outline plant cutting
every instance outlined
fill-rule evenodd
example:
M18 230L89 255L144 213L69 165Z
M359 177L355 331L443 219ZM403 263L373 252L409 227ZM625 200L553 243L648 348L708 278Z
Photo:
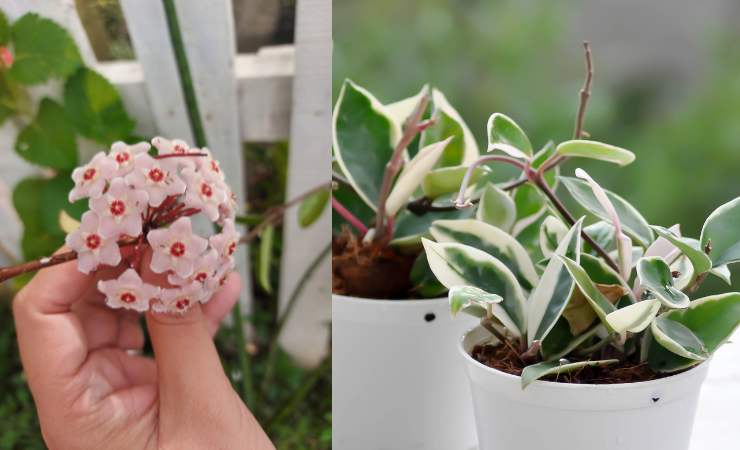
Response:
M343 85L334 109L334 179L337 185L331 199L334 212L332 332L333 354L333 443L338 447L449 449L475 446L472 411L462 369L452 364L456 357L453 338L473 323L453 322L446 313L445 287L434 281L420 243L434 219L470 217L475 211L431 211L441 203L449 204L457 190L468 165L479 157L477 144L466 124L440 91L425 86L416 96L384 105L367 90L348 80ZM477 194L486 187L487 168L481 167L470 178L470 189ZM453 433L445 424L455 424Z
M586 45L588 74L581 96L573 139L557 144L543 162L535 162L526 134L513 120L497 112L488 121L489 149L500 153L482 157L469 167L455 202L457 208L469 207L465 182L479 164L492 161L513 166L521 171L520 179L546 200L545 216L535 222L537 245L480 220L434 221L430 230L433 240L422 238L431 271L447 289L452 316L462 312L479 318L480 324L465 334L459 348L471 383L480 449L509 448L589 449L597 441L601 449L688 449L696 402L712 354L729 339L740 323L740 292L726 292L694 299L696 290L709 275L731 283L728 265L740 261L740 197L721 206L708 216L698 239L682 235L679 224L668 228L650 225L639 211L618 195L603 188L581 168L572 177L558 176L557 181L587 213L580 219L570 211L544 175L569 158L589 158L624 166L636 159L631 151L582 137L584 111L590 92L592 72L589 49ZM526 432L532 420L541 425L538 433Z

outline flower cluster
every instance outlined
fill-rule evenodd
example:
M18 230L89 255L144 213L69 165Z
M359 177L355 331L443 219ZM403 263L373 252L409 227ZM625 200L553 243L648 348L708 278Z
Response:
M157 155L150 154L151 146L145 142L129 145L119 141L113 144L108 154L101 152L95 155L88 164L73 171L74 188L69 193L70 203L88 197L89 210L83 214L80 226L66 237L66 245L77 252L78 270L87 274L102 266L117 266L124 260L130 267L116 279L100 281L98 287L110 307L131 309L142 312L151 309L157 312L183 312L196 303L204 303L209 300L235 265L233 254L239 240L234 221L236 204L235 197L226 183L218 162L207 149L190 148L185 142L157 137L152 140ZM190 216L201 213L221 227L221 232L206 238L193 232ZM143 281L139 272L147 248L151 248L150 272L166 275L168 286L156 286Z

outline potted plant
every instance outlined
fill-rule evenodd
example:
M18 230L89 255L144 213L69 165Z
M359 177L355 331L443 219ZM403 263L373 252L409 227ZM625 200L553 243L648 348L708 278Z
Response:
M446 288L434 280L420 242L434 220L469 218L478 214L472 210L461 211L437 205L450 205L468 166L480 155L472 133L441 92L424 87L416 96L391 104L382 104L367 90L350 81L344 82L334 110L334 179L337 184L331 200L334 212L332 329L333 441L337 448L467 449L476 445L472 406L463 368L457 361L455 338L475 323L474 319L464 322L453 321L447 311ZM493 189L485 179L490 170L481 166L468 178L471 191L478 192Z
M617 450L687 449L699 392L713 351L726 342L740 323L740 293L732 292L693 299L696 290L709 274L730 283L728 264L740 261L740 197L721 206L707 217L699 239L683 236L678 225L668 228L649 225L642 215L623 198L602 188L584 170L576 169L576 177L556 177L587 215L578 219L561 200L545 175L567 158L586 157L626 166L636 158L630 151L581 137L585 101L583 95L573 140L562 142L541 162L532 155L528 137L514 121L501 114L493 114L488 123L489 148L507 153L484 156L468 168L468 176L482 163L506 163L520 169L523 181L547 201L547 212L531 225L536 232L514 235L478 220L434 221L430 233L434 240L422 238L428 262L437 279L449 289L449 306L453 315L462 311L479 318L481 323L456 340L472 391L480 449L588 449ZM526 253L517 253L518 265L500 252L518 240L523 241ZM529 287L522 283L520 266L537 266L537 278ZM456 201L458 208L469 206L465 177ZM590 91L590 75L582 94Z

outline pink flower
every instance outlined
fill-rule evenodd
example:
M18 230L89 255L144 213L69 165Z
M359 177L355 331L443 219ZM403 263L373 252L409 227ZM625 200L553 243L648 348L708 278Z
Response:
M233 257L229 258L219 258L219 265L213 276L207 281L206 288L210 293L210 295L202 300L202 303L207 303L214 292L215 293L224 283L227 276L235 267L235 262Z
M125 178L127 183L137 189L141 189L146 190L149 195L149 204L154 207L159 206L167 196L178 195L185 193L186 185L179 177L176 172L176 165L166 159L162 160L156 160L147 154L143 153L136 156L134 162L134 169Z
M169 228L152 230L147 234L147 239L153 250L151 269L156 273L162 273L172 269L180 278L187 278L193 274L194 262L208 246L208 241L192 232L192 225L190 219L186 217L181 217L172 224Z
M240 236L235 229L234 221L226 221L221 233L213 235L209 238L209 242L212 248L216 250L221 258L225 260L230 260L237 247Z
M106 303L112 308L118 309L119 308L132 309L141 312L148 311L150 301L158 296L160 292L160 288L143 282L137 272L132 269L127 269L117 280L98 281L98 290L106 295Z
M226 185L225 190L225 194L226 200L219 205L219 213L220 215L217 221L218 224L223 226L226 221L234 219L236 215L237 199L235 194Z
M100 232L102 236L107 237L117 238L121 235L138 236L142 230L142 214L147 207L148 194L145 190L130 189L122 178L114 178L105 194L98 198L90 200L90 207L100 218Z
M115 238L106 238L99 233L99 219L96 212L88 211L83 214L79 228L67 235L65 241L66 245L77 252L77 262L79 271L86 274L97 268L99 264L103 264L111 266L115 266L119 264L121 260L121 256L119 247Z
M225 178L218 161L212 157L210 150L206 148L204 148L199 151L208 155L204 157L198 157L196 158L198 169L203 175L206 178L215 181L223 182Z
M162 289L158 301L152 304L152 310L161 313L183 313L200 301L204 294L204 290L200 283L195 282L181 287L169 289Z
M180 286L192 283L193 282L197 282L205 286L212 280L219 265L219 254L213 249L208 249L207 251L197 258L194 262L194 267L193 272L188 278L183 278L174 273L168 275L168 283L175 285Z
M115 162L116 168L113 176L124 176L129 173L130 173L134 166L134 159L136 155L147 152L151 146L146 142L141 142L131 145L118 141L112 144L109 158Z
M201 173L190 168L186 168L181 172L186 181L188 186L186 192L184 201L186 206L199 209L212 221L218 220L219 216L219 205L223 203L226 199L226 194L223 188L225 187L224 183L207 179Z
M170 140L160 137L156 137L152 139L152 143L158 151L158 155L179 154L183 155L187 153L198 153L200 149L194 148L191 149L185 141L177 139ZM181 167L186 167L195 168L196 164L195 159L198 157L178 157L171 160Z
M75 183L74 187L70 192L68 196L70 202L74 202L84 197L96 198L102 195L107 183L116 169L116 165L114 161L110 160L103 152L98 152L89 163L84 166L76 168L72 173L72 178Z

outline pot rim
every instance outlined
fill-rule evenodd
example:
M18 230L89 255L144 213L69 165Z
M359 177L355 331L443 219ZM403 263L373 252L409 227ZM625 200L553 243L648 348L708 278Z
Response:
M674 382L696 375L696 370L704 367L712 359L710 358L680 373L652 380L627 383L604 383L600 384L586 383L566 383L543 380L537 380L531 383L530 388L536 386L568 390L581 390L585 389L594 390L612 390L616 389L620 390L651 387L663 384L669 381ZM478 324L464 332L457 345L458 352L461 354L467 363L474 363L476 369L494 376L521 383L521 377L498 370L485 365L476 360L465 350L464 346L465 338L472 332L482 327Z

